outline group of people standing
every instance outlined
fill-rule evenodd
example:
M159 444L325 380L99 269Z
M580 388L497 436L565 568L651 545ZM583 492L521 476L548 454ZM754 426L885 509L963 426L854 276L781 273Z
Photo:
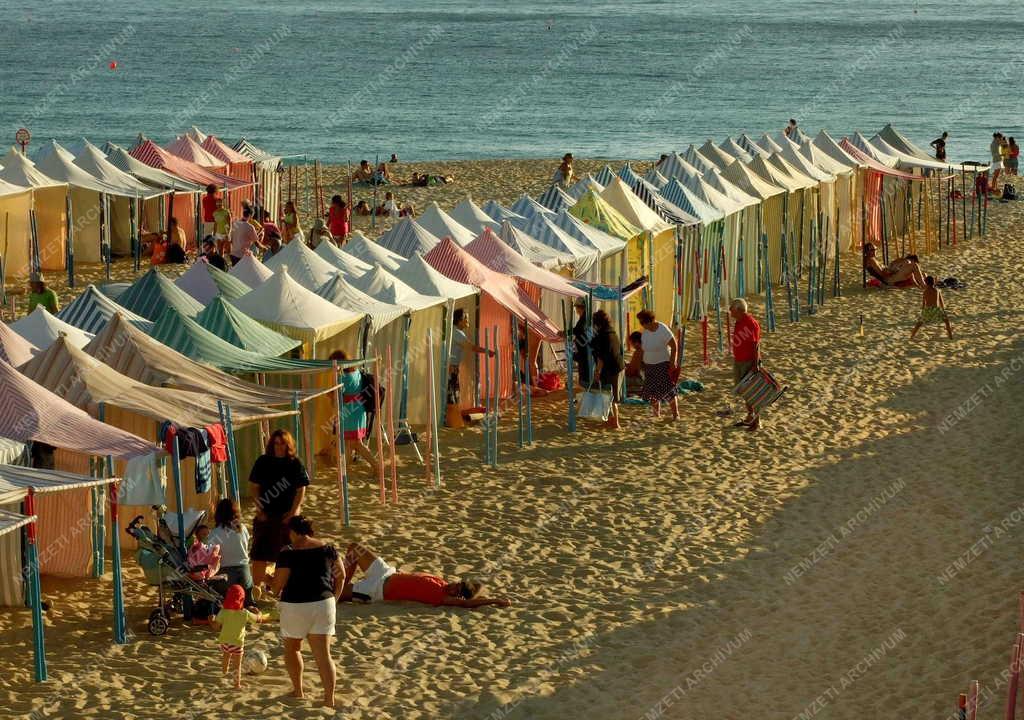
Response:
M989 187L989 192L995 192L999 190L998 185L999 176L1004 170L1006 176L1017 176L1019 166L1019 147L1013 137L1008 137L999 132L995 132L990 147L991 162L990 160L991 180Z

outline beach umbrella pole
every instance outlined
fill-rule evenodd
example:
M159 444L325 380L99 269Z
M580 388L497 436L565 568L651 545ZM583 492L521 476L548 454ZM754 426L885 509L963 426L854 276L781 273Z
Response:
M28 593L32 616L34 660L34 673L36 682L44 682L47 678L47 667L45 654L44 631L41 594L41 581L40 577L36 530L36 523L34 519L25 526L25 539L27 552L28 588ZM35 515L34 501L35 497L34 489L30 487L24 500L25 514L31 516Z
M338 441L336 446L337 450L337 478L339 486L342 520L344 527L350 527L350 519L349 494L347 471L347 458L344 435L344 406L342 390L342 372L339 368L336 360L332 364L334 381L336 385L335 392L337 407L337 423Z

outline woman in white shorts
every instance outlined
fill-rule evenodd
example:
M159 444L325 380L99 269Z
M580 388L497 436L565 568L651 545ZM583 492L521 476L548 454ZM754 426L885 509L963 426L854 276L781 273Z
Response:
M324 707L335 708L336 669L330 653L331 640L335 633L336 604L344 586L345 574L337 551L333 546L315 538L312 523L301 516L294 516L287 522L290 544L280 551L273 579L273 591L279 598L281 636L284 641L285 663L293 686L292 697L304 698L302 683L303 663L301 655L302 640L307 639L318 668L324 692Z

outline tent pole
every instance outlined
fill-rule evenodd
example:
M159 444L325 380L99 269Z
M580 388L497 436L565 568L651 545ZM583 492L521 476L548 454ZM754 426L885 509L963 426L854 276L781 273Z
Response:
M228 469L230 481L231 493L231 498L237 502L241 502L239 487L237 461L235 440L233 430L232 415L231 410L229 405L218 400L218 409L222 419L222 426L225 432L227 441L229 457L228 458Z
M126 624L124 609L121 558L118 493L119 495L119 483L113 481L109 486L109 498L111 510L113 593L114 631L114 643L119 644L127 644Z
M184 520L184 503L182 486L181 481L181 475L179 451L179 444L177 434L175 434L172 444L172 454L171 459L172 471L175 489L175 497L177 505L179 539L179 543L183 553L188 550L185 545Z
M376 436L378 470L379 492L379 497L381 504L386 504L387 499L386 494L386 488L383 443L383 429L380 400L380 392L374 392L374 407L375 411L374 420L374 426L377 431ZM373 362L374 374L379 384L380 381L380 358L375 358Z
M569 432L576 432L576 414L574 392L574 376L573 345L575 341L572 334L572 325L570 325L565 306L565 302L563 299L562 304L563 328L567 374L566 381L567 390L568 416L567 424Z
M338 441L336 445L337 451L337 478L339 486L343 526L350 527L349 493L347 471L347 458L344 435L344 406L342 390L342 372L339 368L337 360L332 362L334 382L338 386L335 390L335 396L337 407L337 423Z
M74 235L72 217L73 207L71 194L69 190L66 196L66 224L65 228L66 246L66 263L68 275L68 287L75 288L74 265Z
M498 433L500 418L501 363L500 354L500 349L498 341L498 327L496 324L493 329L495 364L494 401L492 406L493 414L493 424L491 429L492 441L491 466L495 468L498 466Z
M398 485L395 424L394 419L394 404L392 396L387 403L385 410L390 441L389 446L389 460L391 467L391 500L393 504L398 504ZM390 382L393 378L394 374L392 351L392 346L389 344L386 349L386 356L387 376Z
M428 327L427 336L428 370L430 383L430 405L431 409L429 430L430 436L429 452L430 456L430 465L433 471L434 479L434 487L439 489L441 485L441 479L439 462L438 413L437 391L438 386L435 380L437 369L433 347L433 329ZM438 350L443 352L444 348L443 343Z
M35 678L36 682L43 682L48 678L45 652L44 627L42 611L41 586L36 531L36 522L34 518L26 525L25 534L27 550L29 593L32 617ZM24 502L26 515L35 516L35 489L29 487Z
M305 458L305 453L304 440L302 432L301 411L301 406L298 392L293 392L292 397L293 425L293 431L296 444L297 456Z
M491 394L490 391L490 364L489 357L490 351L489 334L489 330L485 328L483 332L484 339L483 346L485 350L483 361L484 361L484 414L482 432L484 446L483 449L483 464L489 464L490 460L490 450L489 427L491 410L490 405Z
M510 314L511 329L513 350L513 363L514 383L516 388L517 404L517 444L520 449L524 446L524 442L523 389L521 379L520 357L518 331L518 320L515 316Z

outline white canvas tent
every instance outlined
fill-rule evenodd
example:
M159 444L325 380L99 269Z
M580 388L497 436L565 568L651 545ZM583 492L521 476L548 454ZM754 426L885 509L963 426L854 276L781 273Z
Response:
M430 202L426 209L417 219L420 226L438 238L450 237L460 245L464 246L473 240L475 236L473 232L460 224L440 207L437 202Z
M19 188L31 188L30 203L35 213L40 267L44 270L63 270L66 266L66 241L68 229L67 212L69 189L67 184L51 178L39 171L29 159L13 148L0 162L0 180ZM4 196L12 199L10 222L5 240L8 244L5 271L8 278L28 276L31 272L30 253L32 232L28 214L24 213L24 197L20 191L6 186ZM15 203L14 198L22 198Z
M499 221L492 218L472 200L471 196L467 196L453 207L449 214L454 220L474 234L479 234L485 227L489 227L493 230L497 231L499 227Z
M92 340L93 335L61 320L48 312L42 305L37 305L33 312L14 322L8 327L40 350L45 350L62 335L66 337L68 341L77 347L83 347Z
M263 261L266 267L276 273L284 266L288 266L290 278L308 290L314 291L321 287L338 272L336 268L313 251L303 242L292 242L285 245L272 257Z

